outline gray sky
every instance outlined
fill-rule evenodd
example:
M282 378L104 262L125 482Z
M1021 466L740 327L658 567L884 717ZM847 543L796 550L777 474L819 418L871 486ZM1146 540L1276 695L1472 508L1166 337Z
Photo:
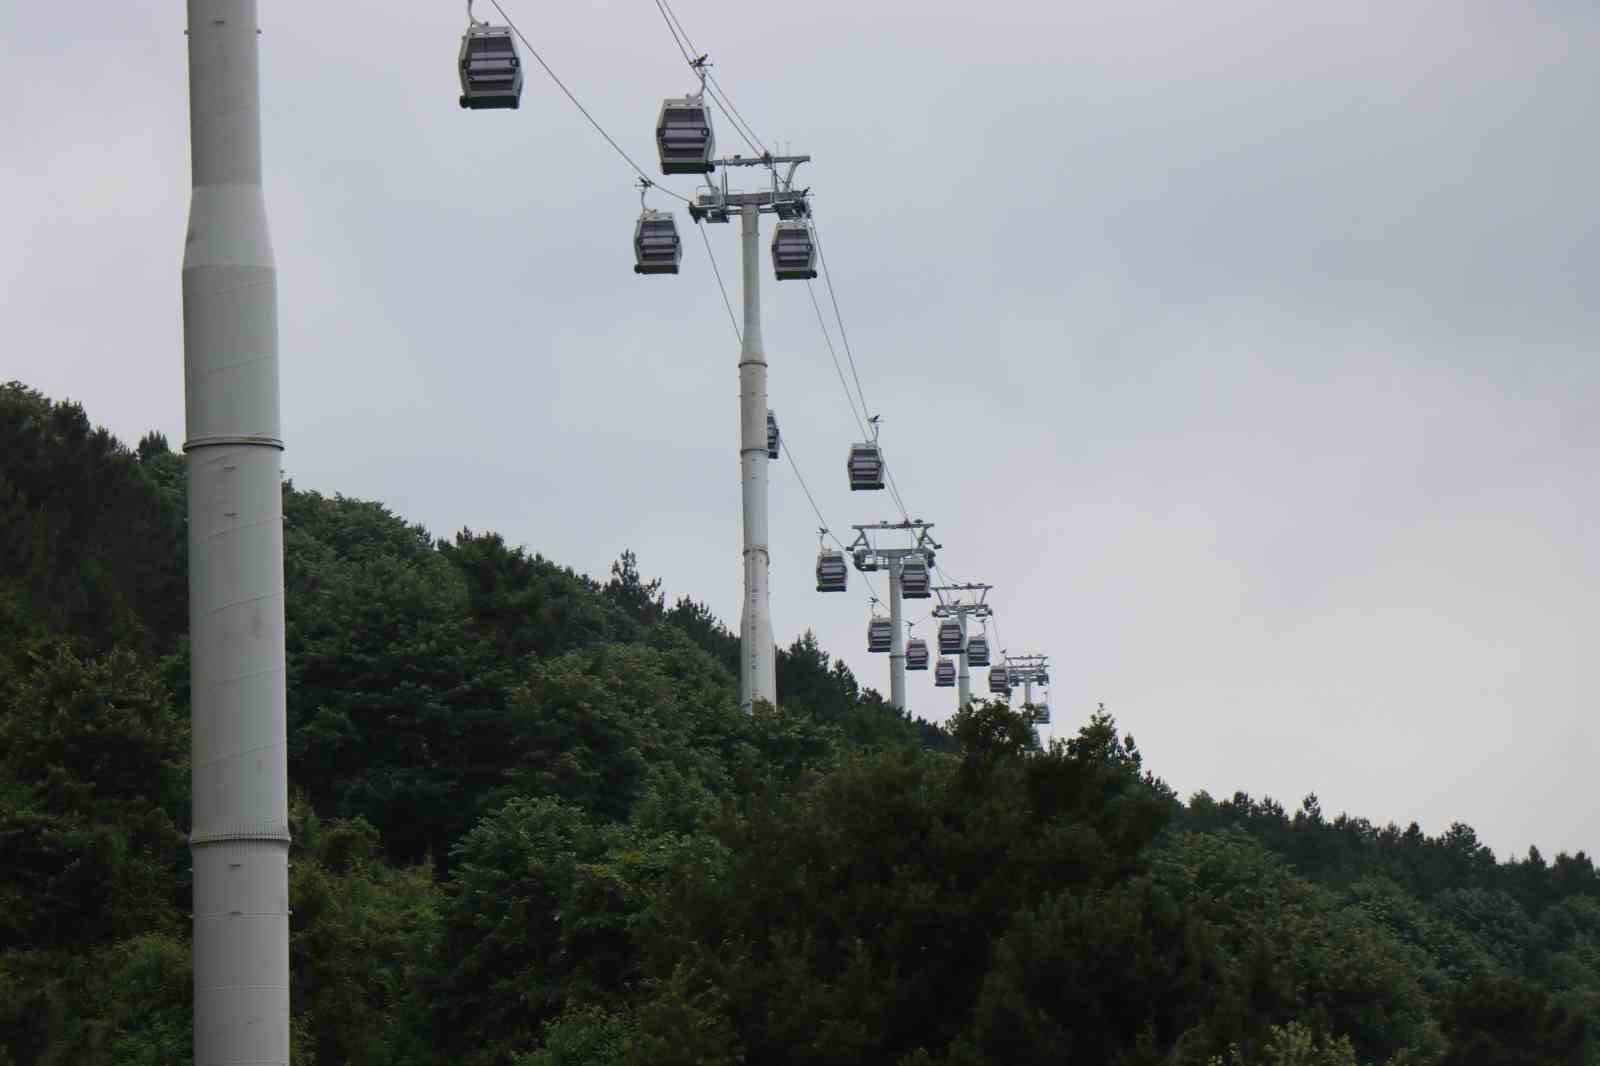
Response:
M910 510L934 523L951 574L993 582L1002 645L1051 654L1059 735L1103 700L1179 792L1271 794L1290 807L1315 789L1325 808L1439 830L1462 819L1498 851L1600 849L1588 775L1596 769L1597 467L1600 463L1600 208L1600 8L1581 2L1031 2L950 5L896 0L769 5L677 0L678 15L763 138L816 156L804 171L866 394ZM486 528L599 577L630 546L646 571L738 623L737 348L700 241L689 228L682 275L642 279L631 273L632 174L532 64L519 112L459 112L454 68L461 4L279 0L262 5L266 189L279 273L286 469L299 486L377 499L439 534ZM0 374L77 401L130 443L151 427L183 439L179 267L189 191L183 4L125 0L67 21L49 4L0 6ZM660 98L693 85L650 0L551 5L502 0L548 61L635 158L654 171L651 132ZM802 284L777 285L762 265L772 406L826 517L836 527L895 516L888 495L848 492L842 466L854 424ZM816 522L786 462L772 468L773 616L781 644L809 626L869 684L887 690L887 660L864 653L865 598L812 592ZM955 700L926 674L910 681L913 710L942 720ZM737 226L708 231L726 279L737 280Z

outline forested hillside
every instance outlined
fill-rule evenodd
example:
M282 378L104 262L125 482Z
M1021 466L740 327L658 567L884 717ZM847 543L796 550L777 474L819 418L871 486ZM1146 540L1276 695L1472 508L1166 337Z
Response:
M1067 1063L1089 1066L1483 1066L1598 1062L1589 1034L1600 1015L1600 877L1584 854L1500 863L1464 824L1440 836L1323 813L1312 795L1292 814L1269 799L1175 797L1105 710L1082 708L1076 737L1040 751L1023 716L981 702L940 730L900 715L807 636L779 654L780 708L740 714L733 672L738 640L698 601L667 599L628 553L599 582L477 530L439 539L376 504L284 487L292 845L294 1061L301 1066L783 1066L962 1066ZM14 383L0 387L0 1066L190 1063L187 685L183 458L155 433L128 450L83 412Z

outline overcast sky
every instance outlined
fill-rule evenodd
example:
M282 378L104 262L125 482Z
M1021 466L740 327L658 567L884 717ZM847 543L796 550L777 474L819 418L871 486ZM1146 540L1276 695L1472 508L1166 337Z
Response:
M864 390L910 510L934 523L950 573L993 583L1000 646L1051 654L1058 736L1103 701L1176 789L1265 795L1437 831L1465 820L1500 854L1600 848L1595 810L1600 426L1600 106L1600 7L1583 0L1298 3L825 0L779 5L677 0L678 16L763 139L816 157L804 170ZM379 500L439 535L486 528L597 577L628 547L669 592L701 598L737 629L740 577L736 343L700 240L688 225L681 276L632 274L633 174L532 63L519 112L460 112L454 60L465 15L459 3L269 0L261 5L266 191L279 274L285 469L300 487ZM179 274L189 190L183 3L121 0L67 18L51 4L0 5L0 375L76 401L130 444L149 428L184 438ZM652 129L660 99L693 86L651 0L502 1L545 58L627 150L653 171ZM770 395L795 459L833 528L898 516L886 493L849 493L842 467L855 425L802 283L777 284L762 264ZM773 627L783 645L809 627L867 683L887 691L887 659L864 653L865 591L826 597L812 591L817 522L786 462L772 467ZM942 721L955 700L912 674L912 710ZM708 230L725 279L737 284L737 225Z

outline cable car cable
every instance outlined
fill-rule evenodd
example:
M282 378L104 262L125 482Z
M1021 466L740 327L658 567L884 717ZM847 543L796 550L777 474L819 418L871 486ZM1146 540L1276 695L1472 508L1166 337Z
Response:
M841 338L856 386L862 412L870 411L860 380L858 367L853 357L853 350L850 345L822 244L813 219L812 224L812 236L816 246L817 256ZM897 486L885 455L883 455L883 470L892 495L905 520L910 521L910 513ZM826 325L823 325L824 335L827 335ZM823 324L819 311L819 325ZM814 291L812 297L815 301Z
M847 356L863 411L870 411L870 406L866 402L857 367L840 312L836 295L828 268L824 251L814 219L812 225L812 236L816 245L817 255L833 309L841 337L841 341Z
M753 139L755 143L751 147L764 155L769 154L765 144L750 124L743 117L733 103L730 95L721 86L714 75L708 74L708 80L715 93L720 106L725 105L724 113L735 126L736 131L741 124L748 133L747 144Z
M651 180L649 176L602 126L555 73L504 9L499 0L489 0L505 21L506 25L515 33L529 53L563 93L613 149L642 179ZM691 199L663 186L656 184L662 191L686 204L693 203Z
M705 231L704 224L697 220L696 226L700 234L713 270L714 275L732 326L738 340L742 345L742 333L735 315L714 254Z
M655 5L662 16L673 39L684 59L692 68L695 64L692 45L688 42L687 33L682 33L681 26L675 27L673 20L667 10L659 0L655 0Z
M900 510L905 521L910 522L910 513L901 496L885 455L883 459L885 477L887 481L891 496L895 501Z
M844 376L842 365L837 358L837 353L826 326L820 306L815 295L814 287L808 285L808 289L818 322L851 411L864 438L870 437L861 413L858 412L856 401Z

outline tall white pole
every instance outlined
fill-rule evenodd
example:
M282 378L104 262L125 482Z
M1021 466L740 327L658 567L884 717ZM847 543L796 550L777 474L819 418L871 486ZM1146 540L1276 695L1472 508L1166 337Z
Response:
M740 451L743 515L744 596L741 616L741 706L749 712L757 698L776 705L775 652L769 608L769 579L770 561L768 543L767 367L761 338L759 294L759 213L756 204L745 204L741 211L742 233L744 326L739 366L741 430Z
M893 555L889 560L889 591L892 637L890 657L891 677L891 701L894 707L902 712L907 710L905 666L905 631L903 623L901 574L902 570L902 558Z
M959 658L958 683L958 710L965 708L971 701L971 694L968 656L966 649L968 633L968 623L966 611L960 611L956 614L960 624L962 637L962 648Z
M202 1066L287 1064L290 1037L286 716L279 398L275 274L261 183L257 0L187 0L193 187L182 275L185 354L190 636L191 640L194 1061Z
M1024 682L1024 708L1030 708L1033 704L1033 696L1032 694L1033 688L1031 679Z

